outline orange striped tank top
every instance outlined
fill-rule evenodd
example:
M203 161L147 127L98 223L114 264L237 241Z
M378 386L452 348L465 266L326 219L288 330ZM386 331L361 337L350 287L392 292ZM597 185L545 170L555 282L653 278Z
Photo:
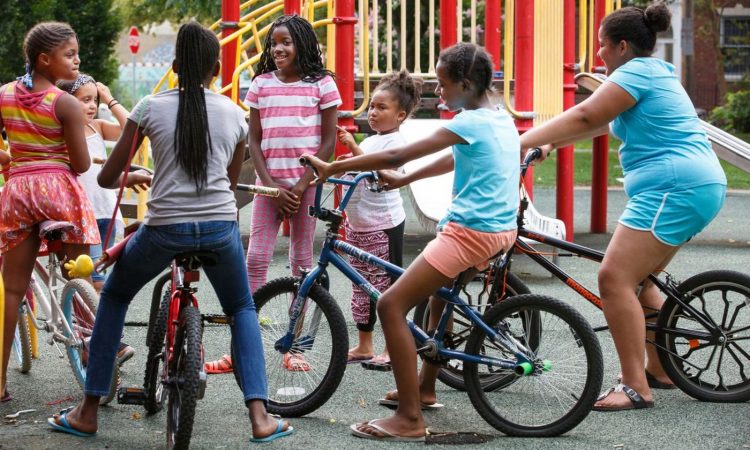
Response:
M71 172L69 155L64 138L62 125L55 113L55 103L64 92L56 87L51 87L45 91L30 93L21 83L13 82L0 88L0 114L8 139L11 154L10 177L27 173Z

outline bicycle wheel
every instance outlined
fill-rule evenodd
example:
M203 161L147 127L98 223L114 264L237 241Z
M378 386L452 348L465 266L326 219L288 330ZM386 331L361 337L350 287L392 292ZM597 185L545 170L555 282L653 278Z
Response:
M289 322L289 308L297 293L297 282L295 278L288 277L274 280L264 285L253 295L261 327L268 384L268 411L286 417L298 417L308 414L323 405L337 389L346 368L346 357L348 349L348 335L346 323L342 313L332 296L318 284L314 285L309 294L306 305L298 321L298 329L290 352L283 354L274 349L274 344L287 333ZM236 380L240 385L239 375L235 371Z
M152 292L152 297L149 318L149 327L147 328L146 341L147 346L151 346L151 341L152 333L154 330L150 325L156 322L162 303L163 298L164 298L168 291L171 296L171 271L167 272L157 279ZM163 336L162 338L159 340L163 340Z
M477 293L482 292L488 281L485 274L479 274L479 279L471 282L465 290L466 294L462 298L479 313L480 317L491 306L506 298L518 295L531 293L529 289L515 274L508 272L505 282L505 291L499 298L489 299L487 295L478 297ZM470 334L473 325L466 315L458 309L454 309L453 330L449 335L445 344L447 349L462 349ZM466 390L463 372L463 361L451 360L439 372L438 379L445 384L454 389L462 391ZM415 308L413 322L424 330L428 330L429 310L429 302L425 301Z
M64 326L61 331L65 338L73 342L66 344L68 359L74 375L81 389L85 388L86 372L86 366L84 362L88 359L84 353L93 328L97 295L89 283L81 279L72 279L67 282L63 288L61 296L61 307L64 321L68 324L73 333L72 337ZM119 368L115 365L108 395L101 397L100 404L106 404L116 397L119 380Z
M151 337L148 341L148 353L144 378L144 391L145 395L144 408L150 415L161 411L163 407L164 391L164 386L161 379L163 368L165 340L167 321L169 303L171 298L171 288L162 294L161 302L157 301L158 308L156 316L153 321L149 321L149 326L148 333ZM154 295L161 293L161 289L154 291Z
M656 332L655 338L661 364L672 381L687 394L699 400L717 402L742 402L750 400L750 301L750 277L742 273L722 270L701 273L686 280L677 287L683 301L704 314L723 334L725 341L703 339L687 334L691 332L705 333L710 332L699 323L676 302L668 298L662 307L657 323L660 330Z
M194 421L195 411L201 388L200 373L203 366L202 347L202 325L199 311L190 304L181 310L174 340L174 353L169 364L169 377L172 381L167 386L168 409L167 420L167 448L185 449L189 447Z
M490 424L507 435L527 437L557 436L575 427L587 416L594 404L601 388L603 375L603 361L599 343L591 327L580 314L568 305L550 297L530 294L510 298L492 307L485 315L484 322L496 331L514 339L530 349L530 342L536 342L536 351L529 351L528 358L535 363L531 374L519 376L512 371L495 368L499 388L487 384L487 380L482 380L478 364L466 362L464 371L468 394L477 412ZM466 345L466 353L515 360L515 356L492 341L480 328L475 327ZM512 374L517 378L510 384L501 381ZM528 321L534 317L540 318L536 324Z
M26 374L30 371L32 362L31 339L28 319L26 313L26 306L22 304L19 309L16 328L12 345L11 352L18 365L20 373Z

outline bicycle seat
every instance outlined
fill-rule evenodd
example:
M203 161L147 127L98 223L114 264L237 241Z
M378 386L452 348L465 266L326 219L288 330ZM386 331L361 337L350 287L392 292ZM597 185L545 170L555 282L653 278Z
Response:
M41 239L50 240L59 239L59 233L73 230L75 227L72 223L63 221L58 221L48 220L40 223L39 228L39 235Z
M218 254L211 251L194 251L190 252L186 252L178 254L174 258L177 264L188 270L196 270L201 266L215 266L218 262Z

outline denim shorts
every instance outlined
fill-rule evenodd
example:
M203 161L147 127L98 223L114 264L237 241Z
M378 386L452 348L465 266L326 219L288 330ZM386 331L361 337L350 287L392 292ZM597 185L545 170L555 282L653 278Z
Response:
M683 190L661 191L643 191L630 198L623 213L619 219L619 223L631 229L651 232L657 240L667 245L674 246L682 245L706 227L719 212L724 202L726 191L726 186L721 184L709 184Z

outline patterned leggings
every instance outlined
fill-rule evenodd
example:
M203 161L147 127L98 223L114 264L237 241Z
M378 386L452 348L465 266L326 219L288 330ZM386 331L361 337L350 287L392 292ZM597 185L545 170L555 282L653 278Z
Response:
M279 229L282 221L279 217L274 201L270 197L254 196L251 223L251 230L246 263L251 292L254 292L266 282L268 268L272 261L274 249ZM290 218L290 237L289 260L293 275L298 276L300 267L308 269L312 266L312 253L316 219L308 215L308 206L314 204L315 188L307 188L303 194L298 212Z
M405 222L388 230L368 232L357 232L346 226L346 237L350 244L379 258L399 266L403 266L403 238ZM352 314L358 330L372 332L376 321L376 311L375 304L365 292L353 284L351 304ZM350 257L350 263L354 269L361 273L368 282L382 294L394 281L385 271L357 260L356 258Z

